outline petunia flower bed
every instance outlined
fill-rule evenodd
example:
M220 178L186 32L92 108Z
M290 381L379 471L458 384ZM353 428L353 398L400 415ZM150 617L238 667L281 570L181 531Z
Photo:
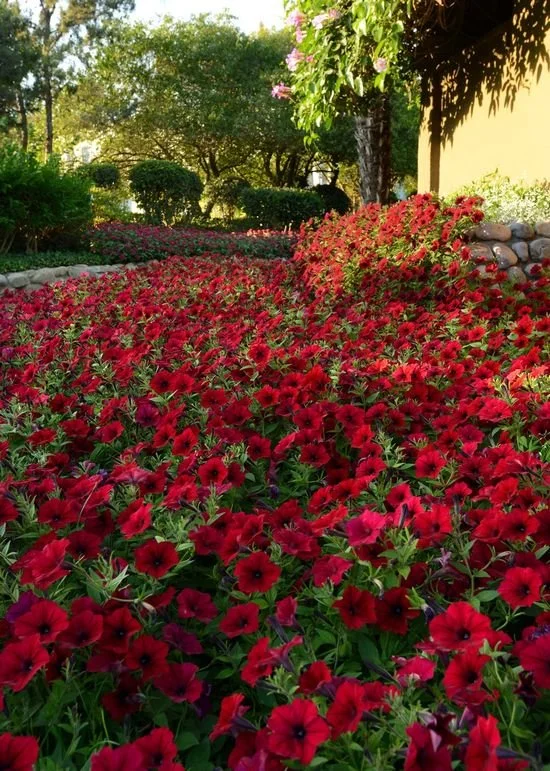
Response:
M550 764L550 654L548 458L548 282L543 276L519 293L498 273L477 277L460 233L479 217L474 201L461 201L449 211L423 197L384 214L375 207L303 232L295 261L212 256L176 258L131 273L73 280L26 295L4 294L0 319L0 687L0 767L9 771L182 771L264 771L324 767L332 771L453 769L518 771ZM383 228L395 230L380 261Z

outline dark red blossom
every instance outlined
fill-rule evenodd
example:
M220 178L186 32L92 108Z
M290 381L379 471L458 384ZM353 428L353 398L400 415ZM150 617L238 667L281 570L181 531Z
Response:
M157 579L163 577L173 567L178 564L179 559L175 545L168 541L158 541L153 538L147 541L135 549L135 564L138 571Z
M439 736L431 729L418 723L414 724L408 727L406 732L410 738L410 742L405 761L405 771L451 771L452 767L451 760L451 754Z
M303 699L296 699L289 704L277 707L272 712L266 724L269 732L268 741L268 746L271 752L281 757L299 760L302 764L307 765L313 760L318 746L329 739L330 730L325 720L321 718L314 703Z
M245 698L243 694L236 693L222 699L219 716L216 724L210 734L209 739L213 741L220 736L231 732L236 727L235 723L240 718L250 709L242 704Z
M136 745L127 745L114 749L107 746L91 757L91 771L142 771L144 767L141 762L142 756Z
M430 622L429 631L435 645L440 649L446 651L461 651L471 647L476 649L480 648L484 641L490 638L492 630L489 618L475 610L469 603L460 601L453 604L443 613L437 616Z
M193 589L184 589L177 595L178 611L178 615L182 618L186 619L195 618L204 623L209 622L219 613L209 594Z
M8 687L17 692L22 690L32 680L39 670L46 666L49 660L49 656L46 650L42 645L38 634L33 634L17 642L9 643L0 653L0 685Z
M14 736L8 733L2 733L0 736L0 768L4 771L33 771L39 755L39 746L37 741L34 737L28 736Z
M220 623L219 628L227 637L232 638L245 634L251 634L257 631L259 627L259 607L256 603L250 602L235 606L229 609L227 613Z
M266 593L278 580L281 573L281 569L271 561L265 553L258 551L243 559L238 562L234 570L235 576L238 580L238 589L247 595L256 592Z
M32 606L30 610L18 618L14 625L14 632L16 636L23 637L38 634L42 644L47 644L52 642L69 626L68 614L54 602L50 600L40 600Z
M497 721L495 717L491 716L485 718L480 716L475 726L470 732L468 744L466 752L465 765L466 771L498 771L499 763L497 756L497 750L500 745L501 739Z
M177 703L188 702L196 702L200 697L202 690L202 682L195 677L198 670L198 666L187 663L182 664L174 663L169 663L167 671L163 674L154 679L154 685L165 694L168 698Z
M351 629L359 629L367 624L372 624L376 623L375 605L375 597L369 592L350 585L345 590L341 599L337 600L334 604L346 626Z

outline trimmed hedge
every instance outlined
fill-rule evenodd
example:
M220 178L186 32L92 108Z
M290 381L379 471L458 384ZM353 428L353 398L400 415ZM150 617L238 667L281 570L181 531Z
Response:
M202 182L197 174L173 162L161 160L147 160L133 166L129 175L131 189L138 203L144 212L146 223L154 225L172 225L180 221L189 221L201 214L199 202L203 189Z
M325 207L322 199L317 193L307 190L270 188L250 188L243 190L240 199L242 208L248 217L254 221L258 227L271 228L298 228L302 223L314 218L322 217L325 212Z
M343 215L349 212L352 207L351 201L345 191L334 185L316 185L313 189L322 199L325 207L325 212L335 211L339 214Z

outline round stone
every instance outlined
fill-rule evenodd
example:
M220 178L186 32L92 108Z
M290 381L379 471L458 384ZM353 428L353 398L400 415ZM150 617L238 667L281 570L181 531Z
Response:
M25 272L16 272L7 274L8 284L13 288L22 288L26 286L30 283L30 278L28 272L24 271Z
M525 263L529 261L529 249L528 244L524 241L519 241L511 244L511 248L517 256L521 262Z
M474 260L480 262L490 262L494 261L494 256L491 247L487 244L477 242L473 242L475 243L470 244L468 248L470 249L471 255Z
M514 251L508 246L504 244L495 244L492 249L493 253L497 259L498 267L501 269L506 269L514 265L518 262L518 258Z
M544 237L550 238L550 221L542 221L535 224L535 231L537 235Z
M34 273L32 277L32 282L38 284L43 284L48 283L55 282L57 278L55 270L51 268L41 268Z
M540 262L546 258L550 258L550 238L541 237L532 241L529 245L529 250L531 259L536 262Z
M512 236L512 232L510 227L506 225L496 223L482 222L475 230L475 237L484 241L490 240L501 241L506 241L510 240Z
M522 239L532 239L535 235L535 231L533 227L529 224L524 222L512 222L509 226L514 237Z
M528 277L532 279L537 279L543 275L542 266L536 263L529 263L529 264L522 266L523 270Z
M512 283L517 284L523 284L527 282L527 278L524 272L521 268L516 266L513 266L508 269L507 274L508 278Z

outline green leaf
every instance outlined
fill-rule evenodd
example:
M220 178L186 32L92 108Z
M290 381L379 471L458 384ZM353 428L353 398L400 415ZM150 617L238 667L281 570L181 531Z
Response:
M189 731L185 731L177 735L175 739L177 746L180 751L184 751L199 744L199 741L195 734Z

